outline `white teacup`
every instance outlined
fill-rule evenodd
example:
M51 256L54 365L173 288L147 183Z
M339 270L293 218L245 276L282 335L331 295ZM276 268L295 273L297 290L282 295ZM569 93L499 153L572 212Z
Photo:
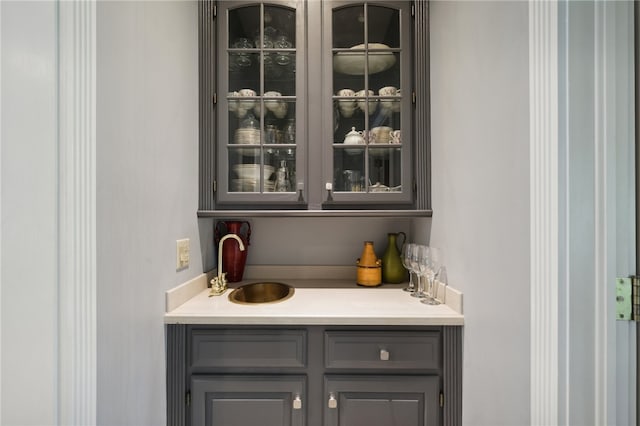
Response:
M394 112L399 112L401 108L401 103L399 100L391 103L391 110ZM401 91L399 88L396 92L396 96L400 97L401 95Z
M358 97L363 97L367 96L372 97L374 94L373 90L368 90L368 91L363 89L355 93L355 96Z
M356 99L338 99L338 105L342 116L347 118L352 116L355 110L356 106ZM350 89L342 89L337 92L338 97L355 97L355 92Z
M381 88L378 92L380 96L395 96L397 93L397 88L393 86L388 86Z
M236 113L239 118L244 118L246 115L248 111L248 108L246 108L243 106L238 106L236 110Z
M399 112L401 108L401 101L399 100L382 99L381 101L380 99L381 107L384 111L386 115L390 115L390 114L395 112Z
M239 92L233 91L235 92L228 92L227 99L228 97L228 107L230 111L234 112L237 110L238 106L238 100L232 98L235 98L239 96Z
M399 144L402 143L401 132L401 130L392 130L390 134L391 139L391 143L395 144Z
M343 105L342 102L339 106L341 114L343 117L347 118L351 117L354 113L356 108L355 103L349 104L347 104Z
M286 102L279 102L279 103L276 108L271 109L275 116L280 119L284 118L287 114L288 106Z
M243 109L250 110L255 106L256 102L254 99L245 99L243 100L239 100L238 105L238 110ZM245 88L238 91L240 97L255 97L256 93L254 90Z
M341 97L353 97L357 94L352 89L344 88L346 89L342 89L337 92L337 95Z
M376 144L386 144L390 142L391 138L391 134L392 128L387 126L378 126L380 127L375 127L371 129L370 134L370 143Z
M373 90L361 90L356 92L355 96L359 98L364 98L369 95L368 109L369 107L369 114L373 114L375 111L377 106L376 104L376 100L371 98L374 94ZM364 112L366 108L367 101L363 99L357 99L357 103L359 107Z
M246 89L240 89L242 90L238 91L239 95L245 97L254 97L256 96L256 92L254 90L245 88Z
M281 102L281 101L274 99L265 99L264 101L265 107L273 112L277 109ZM264 98L271 97L278 97L282 96L280 92L274 91L268 91L263 94Z

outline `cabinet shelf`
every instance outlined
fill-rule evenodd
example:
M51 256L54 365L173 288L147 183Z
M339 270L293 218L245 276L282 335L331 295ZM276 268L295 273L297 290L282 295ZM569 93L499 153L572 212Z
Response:
M201 218L210 217L214 218L225 217L303 217L397 217L406 217L410 218L415 217L432 217L432 210L334 210L281 210L198 210L197 216Z

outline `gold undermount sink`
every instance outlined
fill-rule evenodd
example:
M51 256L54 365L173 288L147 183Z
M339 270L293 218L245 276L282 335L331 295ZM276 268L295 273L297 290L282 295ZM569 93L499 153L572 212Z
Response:
M283 301L293 296L295 289L291 286L283 283L275 282L258 282L244 285L233 290L228 296L230 301L234 303L245 304L258 304L271 303Z

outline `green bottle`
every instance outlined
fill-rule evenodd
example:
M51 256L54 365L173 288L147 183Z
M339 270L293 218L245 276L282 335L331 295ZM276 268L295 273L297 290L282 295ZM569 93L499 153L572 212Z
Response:
M405 282L407 271L403 265L400 253L397 244L397 240L400 235L403 237L402 244L406 241L406 236L404 232L400 232L398 233L388 233L388 243L385 251L381 259L382 261L382 281L386 283L391 283L395 284Z

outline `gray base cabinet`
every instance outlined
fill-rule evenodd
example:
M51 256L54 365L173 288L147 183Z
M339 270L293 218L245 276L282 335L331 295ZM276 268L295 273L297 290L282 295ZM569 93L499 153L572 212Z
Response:
M167 325L167 424L173 426L360 426L451 426L461 424L461 327L452 327L290 326L221 326Z
M438 376L339 376L335 377L327 377L325 381L325 392L329 397L324 416L326 426L435 426L440 424L439 403L440 384Z
M191 381L191 412L192 424L196 425L219 426L247 426L251 425L274 426L301 426L305 424L302 406L302 402L305 398L305 377L295 376L280 377L252 375L248 376L236 375L232 376L220 375L209 376L203 375L194 375Z

